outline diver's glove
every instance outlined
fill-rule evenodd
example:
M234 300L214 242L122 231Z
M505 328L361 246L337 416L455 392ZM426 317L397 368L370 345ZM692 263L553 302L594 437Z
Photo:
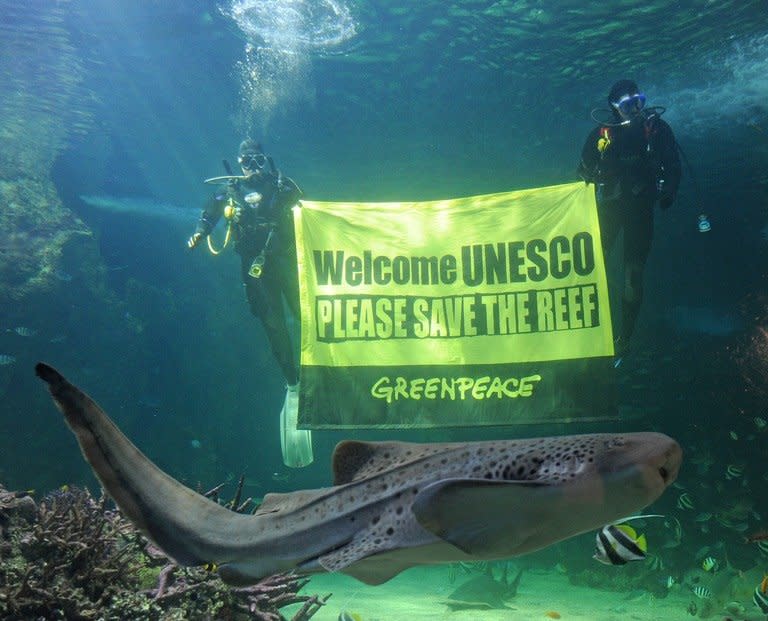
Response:
M203 239L206 236L202 232L196 231L187 241L188 248L191 249L195 248Z

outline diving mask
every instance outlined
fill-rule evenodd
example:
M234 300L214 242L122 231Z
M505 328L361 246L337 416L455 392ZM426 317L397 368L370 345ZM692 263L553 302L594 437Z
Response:
M631 95L626 95L622 97L616 102L612 102L612 106L624 117L629 117L640 112L645 107L646 98L644 94L640 93L636 93Z
M238 161L242 168L253 171L264 168L267 162L267 157L263 154L258 153L254 154L246 154L239 157Z

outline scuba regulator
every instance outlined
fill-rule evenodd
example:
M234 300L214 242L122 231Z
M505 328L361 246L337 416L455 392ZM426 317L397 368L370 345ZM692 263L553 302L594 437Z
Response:
M240 175L233 175L229 162L226 160L221 161L228 175L215 177L203 180L205 184L215 184L226 183L226 203L223 210L223 215L227 222L227 226L224 241L221 247L217 250L212 243L210 234L206 236L209 250L213 255L217 255L227 247L231 238L232 224L235 220L240 203L242 199L237 185L239 181L244 181L247 177Z

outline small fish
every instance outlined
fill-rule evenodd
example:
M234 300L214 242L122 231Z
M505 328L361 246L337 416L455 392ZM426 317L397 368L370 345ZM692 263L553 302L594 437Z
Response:
M692 589L695 596L701 599L711 599L712 595L711 590L706 587L701 585L697 585Z
M194 449L200 449L202 445L201 441L198 439L194 439L190 441L190 446Z
M726 473L725 476L726 480L730 480L735 479L741 477L744 473L744 466L738 466L733 464L729 464L726 469Z
M342 611L338 617L338 621L363 621L363 617L359 614L354 612Z
M644 520L650 518L666 518L660 514L646 514L629 516L603 527L596 535L596 551L593 558L604 564L611 565L621 565L634 560L644 560L647 555L647 543L644 535L637 535L636 531L625 522L632 520Z
M768 531L759 531L745 537L745 543L754 543L762 541L768 540Z
M60 334L51 338L49 341L52 344L56 344L65 342L67 338L67 336L62 334Z
M766 428L767 425L768 427L768 421L767 421L762 417L758 416L753 419L753 421L755 425L758 430L762 430Z
M697 515L694 519L695 522L699 523L703 523L708 521L712 519L713 515L711 512L702 512Z
M671 540L666 541L662 546L664 548L674 548L680 545L682 541L682 526L679 520L675 516L670 516L670 518L664 522L664 526L669 529L671 528L673 532L673 536Z
M711 455L707 454L697 455L691 458L691 463L696 464L696 469L698 473L703 475L709 472L712 466L715 462Z
M630 561L637 561L645 559L647 554L647 544L644 534L639 536L633 528L627 524L609 524L601 529L596 536L596 551L592 558L606 565L623 565Z
M709 556L702 560L702 569L707 572L716 572L719 567L719 563L713 556Z
M25 337L31 337L37 334L37 331L27 327L23 326L14 327L13 330L6 330L14 332L20 336Z
M668 575L665 581L665 586L666 584L667 589L671 589L676 583L677 582L675 578L671 575Z
M4 366L14 364L16 361L16 357L12 355L6 354L0 354L0 366Z
M738 434L735 431L731 430L730 432L729 430L729 435L732 440L737 441L739 438Z
M768 614L768 575L765 574L761 582L755 589L753 596L753 603L759 608L763 614Z
M757 543L758 550L763 554L767 556L768 556L768 540L758 540Z
M678 498L677 503L677 507L681 509L693 509L694 507L693 501L689 493L683 492Z
M665 567L664 563L660 556L653 554L648 554L646 559L646 563L648 567L651 571L662 571Z

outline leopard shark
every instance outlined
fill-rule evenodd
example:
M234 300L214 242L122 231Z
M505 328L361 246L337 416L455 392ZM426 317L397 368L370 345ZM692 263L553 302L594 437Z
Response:
M341 441L332 456L333 486L324 488L267 494L254 514L236 513L192 490L159 469L119 429L97 403L48 364L38 363L36 369L79 443L84 457L119 508L142 532L180 565L212 565L226 584L249 585L275 573L292 572L303 574L342 572L368 584L382 584L409 567L431 564L501 559L525 554L634 514L655 501L676 478L682 461L682 450L674 439L658 432L605 433L504 440L439 443Z

